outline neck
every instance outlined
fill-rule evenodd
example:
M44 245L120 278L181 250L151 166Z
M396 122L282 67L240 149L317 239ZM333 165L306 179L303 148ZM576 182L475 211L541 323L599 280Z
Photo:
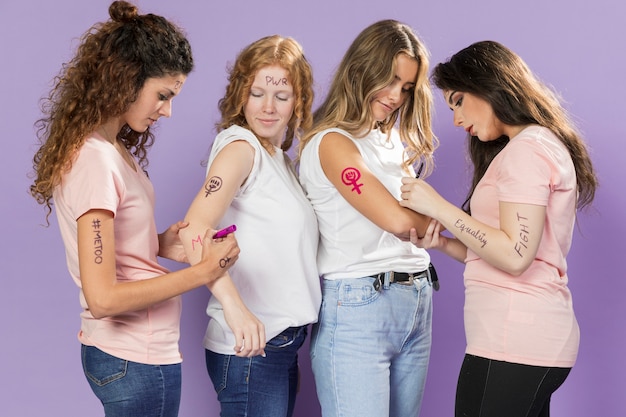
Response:
M108 121L102 124L97 130L106 140L113 144L117 143L117 135L120 129L117 127L117 123L113 121Z

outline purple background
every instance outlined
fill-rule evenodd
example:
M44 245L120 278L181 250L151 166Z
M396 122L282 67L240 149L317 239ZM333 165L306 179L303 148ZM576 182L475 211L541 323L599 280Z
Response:
M139 10L167 15L186 29L193 47L197 66L174 104L174 118L162 121L150 159L150 171L157 193L157 220L160 231L183 216L205 173L199 162L206 156L217 115L216 103L225 88L225 67L246 44L262 36L277 33L300 40L314 68L318 101L324 93L332 72L350 42L363 27L381 18L395 18L412 25L426 42L435 64L474 41L496 39L519 53L537 74L559 90L588 140L601 183L594 206L580 215L570 257L570 284L582 333L579 361L566 382L553 398L553 416L625 416L624 387L626 338L624 328L626 281L618 262L618 252L624 249L626 203L624 196L626 132L623 121L626 70L624 17L626 6L615 0L529 0L522 2L496 0L450 1L397 0L392 2L319 0L306 3L270 0L221 2L142 0ZM4 389L0 390L0 414L8 416L74 416L101 415L100 406L82 375L76 336L79 324L78 293L66 270L63 248L56 223L47 229L42 226L44 212L27 193L35 140L33 123L39 116L38 100L48 91L52 77L72 55L78 38L92 23L106 19L109 0L0 1L0 114L4 147L0 157L2 192L2 285L0 305ZM422 417L452 416L456 378L464 350L462 265L435 253L443 289L435 295L434 344ZM219 415L215 395L205 371L201 341L206 323L204 311L208 293L201 289L185 295L181 348L185 358L181 417ZM436 90L435 130L442 143L436 154L437 168L429 181L448 198L460 204L466 190L467 180L462 131L451 126L451 116ZM320 416L310 371L307 349L301 353L303 376L296 413L297 417Z

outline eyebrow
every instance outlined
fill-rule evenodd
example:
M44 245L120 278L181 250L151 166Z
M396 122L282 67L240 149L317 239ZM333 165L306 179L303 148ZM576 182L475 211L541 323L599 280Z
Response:
M452 97L458 92L457 90L453 90L448 97L448 102L451 106L452 104Z
M406 82L402 85L407 85L407 84L413 87L417 86L416 85L416 82L412 82L408 81L410 82ZM397 75L395 75L394 78L399 81L402 81L400 77Z

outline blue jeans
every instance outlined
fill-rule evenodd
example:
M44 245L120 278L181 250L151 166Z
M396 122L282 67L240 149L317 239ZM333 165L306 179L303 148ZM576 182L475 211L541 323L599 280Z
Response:
M293 413L298 384L298 357L297 353L307 337L307 327L303 327L289 328L266 343L265 351L266 357L257 356L250 358L244 358L233 355L225 355L206 350L206 366L221 405L221 417L243 417L247 416L262 417L291 417Z
M178 416L181 394L181 364L165 365L151 365L132 362L115 357L104 352L95 347L82 345L81 352L84 373L93 391L104 406L105 416L114 417L174 417Z
M427 278L416 280L413 284L385 283L378 292L374 289L372 276L353 279L323 280L323 299L318 323L313 326L310 350L317 391L324 417L345 417L349 416L370 417L392 416L397 417L415 417L419 414L426 378L431 346L432 288Z

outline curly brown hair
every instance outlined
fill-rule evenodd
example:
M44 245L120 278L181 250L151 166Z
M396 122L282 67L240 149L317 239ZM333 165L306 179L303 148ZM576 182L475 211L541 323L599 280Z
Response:
M218 105L221 113L221 120L215 125L218 131L224 130L233 125L249 128L244 115L244 107L248 100L253 82L257 72L262 68L274 65L280 66L288 72L295 99L295 104L293 114L287 125L287 131L281 147L285 152L292 146L294 138L300 139L302 131L309 129L312 124L312 105L314 97L312 69L303 52L301 45L292 38L272 35L260 39L250 44L241 51L229 72L228 83L224 96L220 100Z
M193 70L193 59L189 42L179 28L161 16L151 14L139 15L137 7L125 1L114 1L109 8L110 20L93 25L81 38L81 42L73 59L63 65L59 75L54 78L54 86L46 98L42 99L42 112L44 116L35 123L40 146L33 158L34 180L29 191L39 204L46 205L46 222L52 210L52 196L54 188L61 183L64 174L70 170L74 157L90 133L109 119L124 114L137 98L147 79L181 74L186 75ZM154 137L149 128L144 132L135 132L126 124L117 135L117 139L138 158L139 163L144 169L148 165L147 151L154 142Z

